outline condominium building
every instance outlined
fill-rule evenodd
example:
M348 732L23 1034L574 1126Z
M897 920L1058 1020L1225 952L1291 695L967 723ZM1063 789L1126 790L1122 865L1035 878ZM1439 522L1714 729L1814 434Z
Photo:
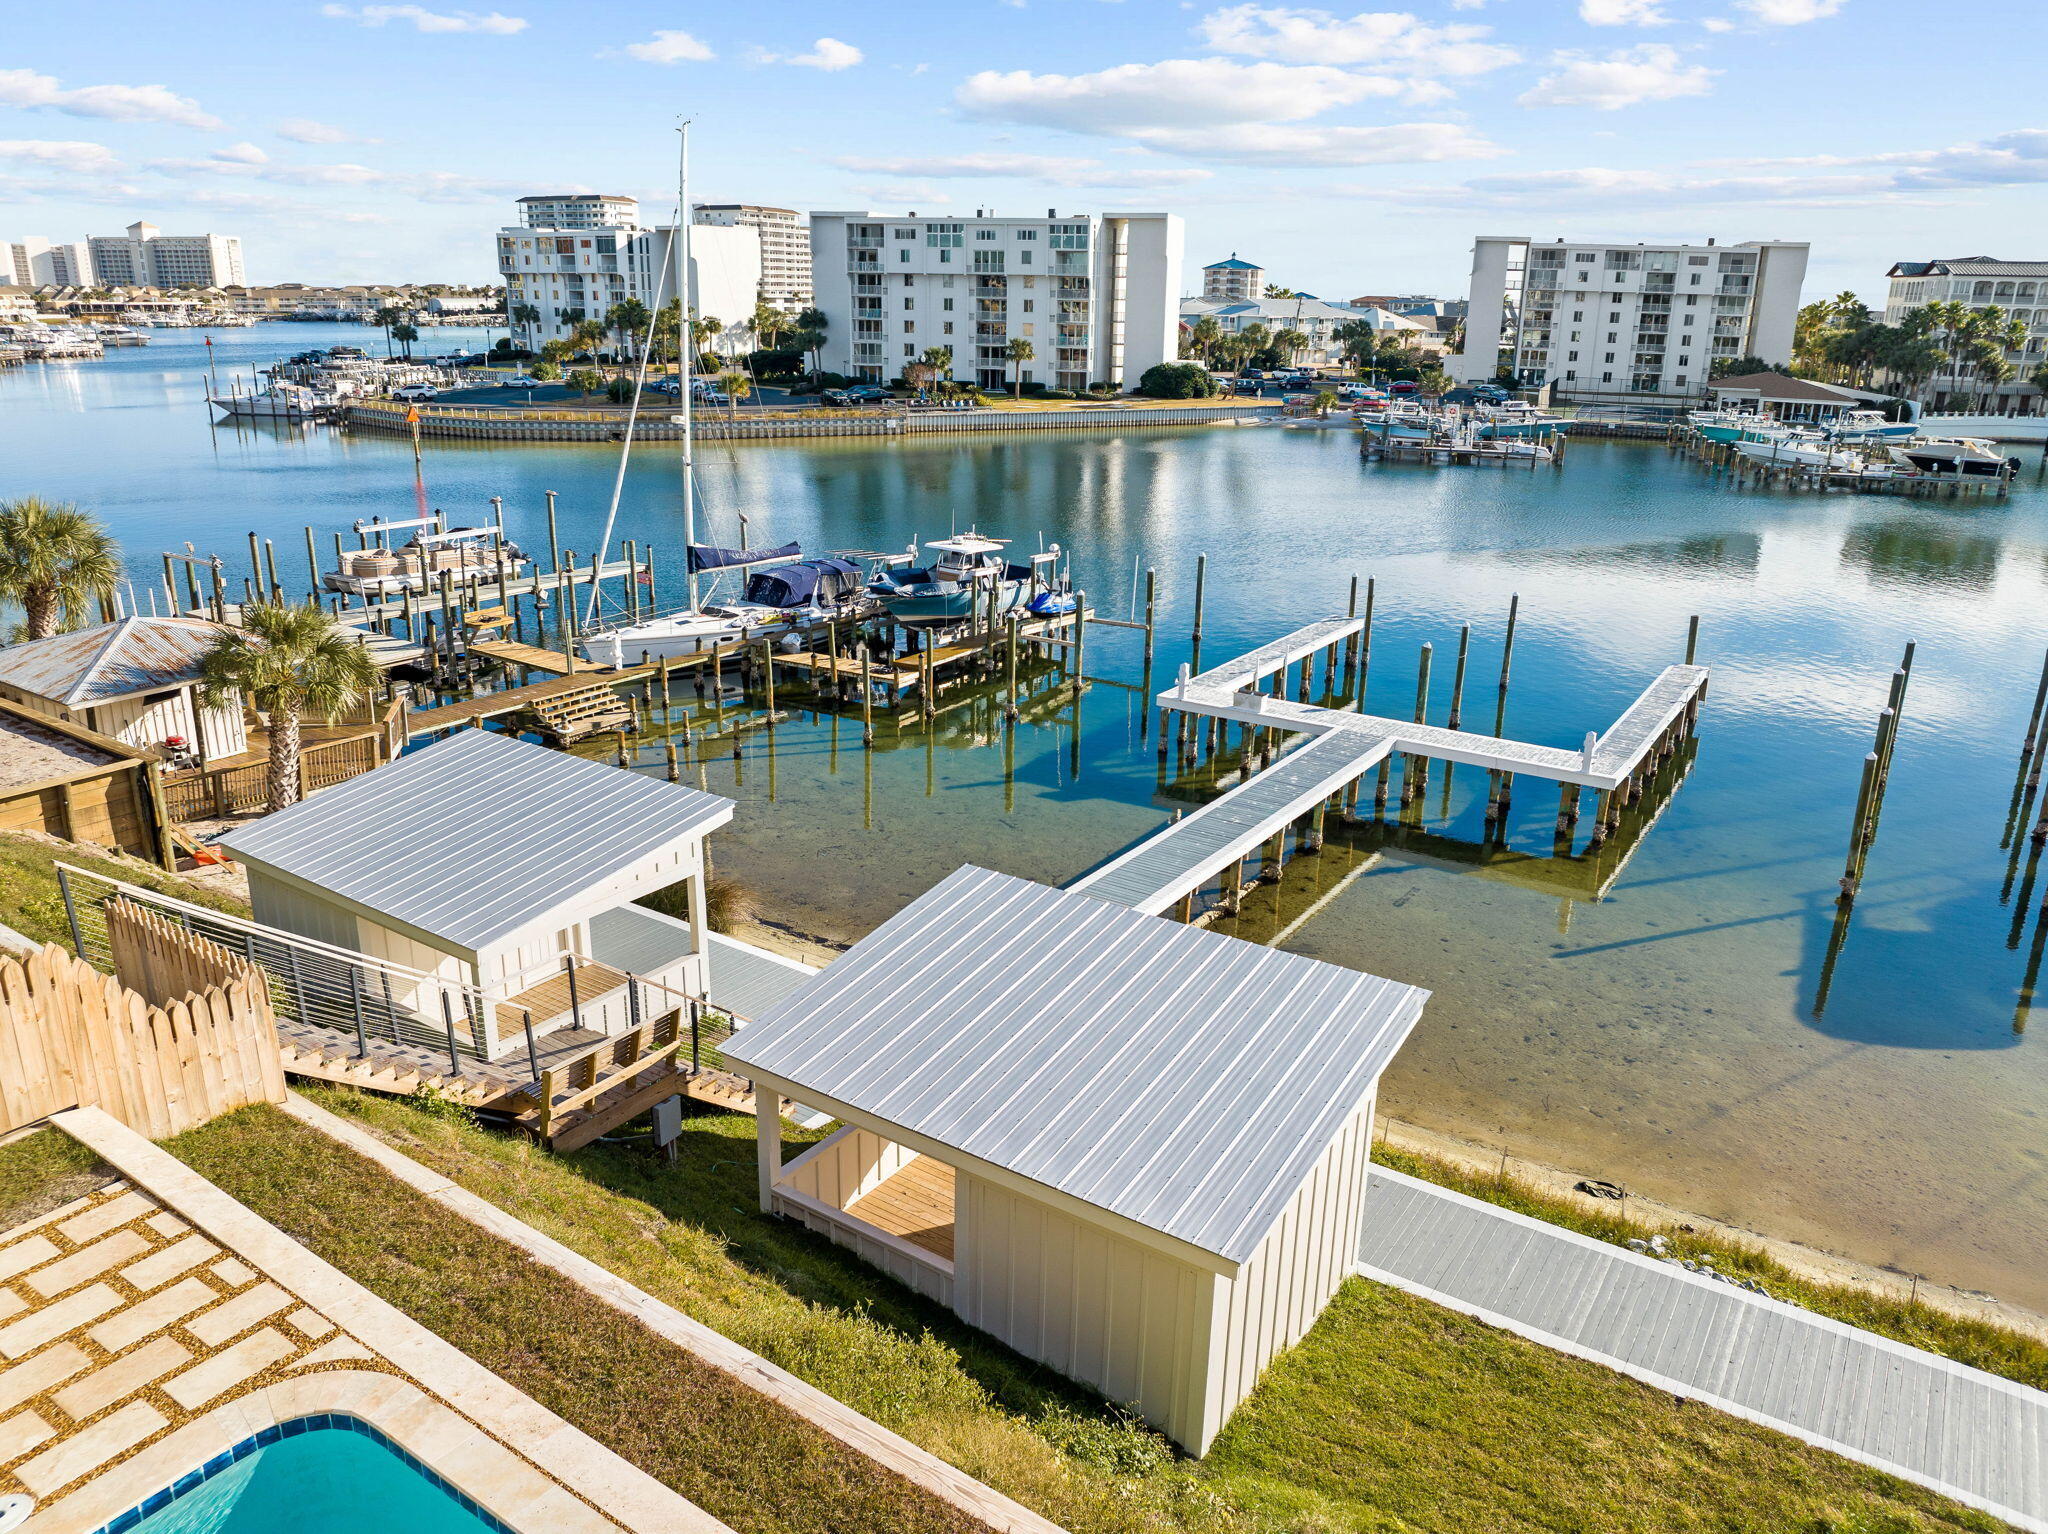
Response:
M639 204L636 198L596 194L544 194L519 198L521 223L529 227L555 230L640 227Z
M747 204L693 204L693 223L698 226L750 227L758 231L761 256L760 300L778 309L793 311L810 305L813 297L809 225L803 216L791 209Z
M1133 385L1147 368L1177 358L1183 227L1178 216L1162 213L1063 214L1051 208L1041 217L1000 217L985 211L934 219L859 212L821 212L810 215L814 302L827 318L824 369L872 381L891 379L934 347L951 350L953 376L991 388L1017 381L1078 390L1100 381ZM1033 357L1013 366L1007 350L1013 339L1030 343Z
M26 287L85 287L94 285L94 276L90 249L86 242L56 243L42 237L30 237L18 241L0 242L0 280Z
M632 199L564 196L521 199L522 223L497 231L498 267L505 284L512 334L530 349L568 335L581 320L602 320L614 305L632 298L653 309L674 299L673 226L648 228L638 224L637 205ZM753 227L692 227L690 239L690 310L697 318L719 318L736 346L754 309L761 282L760 236ZM625 221L606 224L587 222L599 212ZM577 220L562 224L535 223L531 220L557 216Z
M1559 396L1631 395L1678 401L1700 398L1716 361L1755 357L1769 363L1789 363L1809 245L1802 242L1754 241L1734 245L1542 243L1523 237L1482 237L1475 242L1464 352L1447 359L1447 371L1461 383L1489 380L1505 365L1524 386L1551 384Z
M1358 321L1404 344L1429 348L1437 342L1433 326L1379 309L1361 309L1300 294L1293 297L1238 300L1184 299L1178 307L1182 324L1191 327L1202 318L1212 318L1223 333L1237 333L1257 324L1271 336L1294 330L1308 340L1288 361L1321 367L1342 362L1342 344L1337 334L1341 327Z
M1923 400L1931 409L1989 409L1995 413L2035 409L2042 393L2027 377L2048 362L2048 261L2010 261L1980 256L1896 263L1888 270L1889 287L1883 318L1887 324L1898 325L1914 310L1936 302L1957 302L1977 311L1996 306L2026 330L2025 343L2004 353L2014 377L1994 385L1972 369L1942 370L1923 388Z
M122 236L96 236L88 238L93 282L101 287L221 287L245 283L241 243L238 237L212 234L165 235L151 223L139 221L128 226Z
M1234 252L1229 258L1204 267L1202 299L1214 302L1255 301L1264 296L1265 288L1262 268L1239 258Z

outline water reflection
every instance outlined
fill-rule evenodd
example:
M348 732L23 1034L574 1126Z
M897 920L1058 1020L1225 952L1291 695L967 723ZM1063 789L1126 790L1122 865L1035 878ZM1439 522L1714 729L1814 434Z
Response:
M1876 580L1945 588L1974 593L1988 590L1996 579L2003 542L1997 537L1960 531L1940 524L1916 519L1899 519L1856 526L1845 536L1840 553L1845 567L1863 571Z

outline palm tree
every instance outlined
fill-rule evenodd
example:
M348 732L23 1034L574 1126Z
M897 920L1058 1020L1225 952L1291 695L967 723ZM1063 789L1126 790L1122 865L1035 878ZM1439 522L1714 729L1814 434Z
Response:
M605 326L620 337L621 353L629 357L634 354L636 339L647 329L651 316L644 303L634 297L612 305L605 315Z
M700 316L689 322L693 349L701 359L708 346L723 335L725 327L722 321L713 316Z
M1280 351L1287 362L1292 363L1298 360L1299 353L1308 347L1310 339L1304 332L1293 328L1279 330L1272 338L1272 345Z
M798 312L792 337L810 359L813 373L822 371L822 349L828 335L828 320L823 311L813 306L807 306Z
M1196 319L1190 329L1190 342L1192 353L1206 363L1211 357L1214 349L1222 334L1220 325L1213 315L1203 315Z
M576 348L569 340L553 339L543 344L540 350L541 360L559 365L569 360L574 355Z
M716 381L721 390L727 394L729 401L729 414L736 417L738 404L752 393L752 378L744 371L730 370L719 374Z
M393 329L406 317L406 312L402 307L395 305L385 305L375 309L372 322L385 332L387 340L387 358L392 356Z
M950 380L955 358L954 349L949 346L934 346L926 349L921 356L921 361L933 369L939 377Z
M405 361L411 359L411 344L418 339L419 332L408 314L406 318L392 327L390 335L400 343Z
M777 339L791 328L791 320L787 314L763 301L757 303L748 323L748 327L762 348L772 350Z
M69 503L53 502L29 495L0 505L0 596L19 602L24 610L23 638L46 638L58 632L63 611L90 600L109 602L123 569L117 544L91 514Z
M580 368L568 373L566 380L567 385L576 390L580 397L587 398L602 389L605 381L603 374L592 368Z
M574 325L568 338L572 353L587 351L594 357L598 355L607 332L604 322L594 319L582 319Z
M268 790L271 810L287 808L301 797L301 720L309 713L330 718L368 696L377 672L361 642L340 632L319 606L264 602L243 608L238 628L226 630L200 663L200 699L208 707L231 706L239 696L263 715L269 730Z
M508 312L508 317L512 323L527 332L527 338L530 344L532 327L538 324L542 314L537 306L527 302L521 302L511 306Z
M1021 364L1035 357L1035 350L1031 341L1022 337L1015 337L1008 341L1005 348L1005 355L1013 369L1012 389L1013 399L1018 396L1021 385Z

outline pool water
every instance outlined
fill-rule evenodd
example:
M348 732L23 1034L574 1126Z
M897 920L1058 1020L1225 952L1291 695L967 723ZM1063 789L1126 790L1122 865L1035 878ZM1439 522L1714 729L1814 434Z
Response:
M509 1528L361 1420L337 1414L298 1419L248 1440L101 1529L101 1534L357 1534L373 1526L406 1534L512 1534Z

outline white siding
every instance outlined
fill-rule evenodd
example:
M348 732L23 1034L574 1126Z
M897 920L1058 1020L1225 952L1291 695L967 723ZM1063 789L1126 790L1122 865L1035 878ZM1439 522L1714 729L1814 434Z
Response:
M955 1309L964 1318L1024 1354L1135 1408L1154 1426L1198 1453L1214 1435L1203 1419L1211 1322L1222 1280L1213 1273L1113 1234L1106 1229L962 1171L956 1174Z
M245 864L253 918L262 924L349 950L360 950L358 920L354 913L270 876L263 868Z
M918 1153L868 1130L847 1125L785 1166L779 1180L785 1186L839 1209L846 1209L917 1158Z
M1369 1173L1373 1103L1369 1100L1348 1121L1234 1282L1226 1282L1218 1353L1211 1366L1204 1422L1209 1437L1186 1445L1200 1454L1239 1403L1253 1391L1265 1366L1309 1330L1354 1264Z

